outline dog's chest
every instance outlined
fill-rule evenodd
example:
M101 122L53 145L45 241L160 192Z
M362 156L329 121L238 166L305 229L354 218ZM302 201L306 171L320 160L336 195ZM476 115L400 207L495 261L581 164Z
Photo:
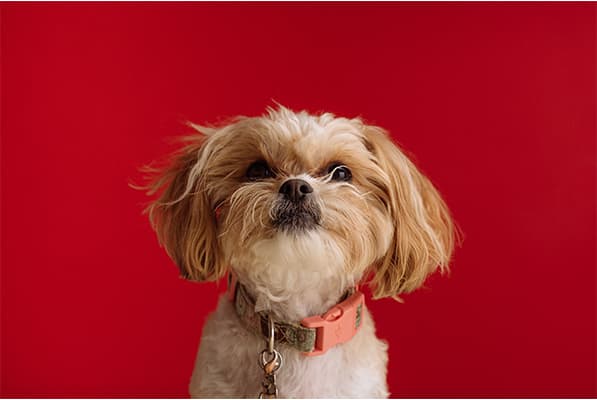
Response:
M328 350L324 355L308 357L292 348L283 345L277 346L283 357L283 364L276 374L276 381L280 398L346 398L363 397L368 398L387 397L386 373L387 355L387 345L375 337L372 320L366 315L361 328L351 341ZM258 363L258 355L266 346L266 342L245 329L227 303L221 301L218 309L210 318L205 326L191 386L191 394L195 397L255 397L259 394L264 374Z
M278 381L279 385L280 396L286 398L340 398L363 397L384 397L385 387L385 370L377 369L374 360L364 359L350 360L347 356L344 346L339 346L330 350L324 355L313 357L306 357L292 350L286 354L287 363L286 364L287 370L280 370Z

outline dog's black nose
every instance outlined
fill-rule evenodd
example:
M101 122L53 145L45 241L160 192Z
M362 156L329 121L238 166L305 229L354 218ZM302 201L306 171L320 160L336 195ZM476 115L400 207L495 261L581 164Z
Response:
M278 192L282 194L290 201L297 202L304 199L307 195L313 192L313 188L305 181L301 179L289 179L283 183Z

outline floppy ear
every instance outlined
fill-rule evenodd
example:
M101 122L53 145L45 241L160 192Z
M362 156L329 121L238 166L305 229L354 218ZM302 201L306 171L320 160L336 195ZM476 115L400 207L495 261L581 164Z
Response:
M222 263L217 239L215 210L208 197L207 188L206 167L209 161L208 137L199 134L183 139L188 143L173 159L169 166L160 171L152 170L158 175L148 187L148 196L160 192L158 198L149 205L146 210L160 242L180 269L182 278L193 280L216 280L224 275L226 267Z
M377 184L382 202L386 205L395 227L392 240L387 253L373 265L374 278L372 282L374 298L391 297L397 298L398 294L412 291L420 286L428 275L439 267L442 271L447 269L454 244L454 229L448 208L432 184L397 147L382 129L369 126L364 128L365 142L379 169L380 178Z

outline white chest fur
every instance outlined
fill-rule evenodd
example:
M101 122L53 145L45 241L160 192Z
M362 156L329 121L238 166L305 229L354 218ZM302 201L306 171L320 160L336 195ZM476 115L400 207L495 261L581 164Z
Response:
M284 363L277 375L277 380L280 398L379 398L388 396L386 380L387 352L387 344L376 337L374 325L369 313L365 309L362 325L355 337L347 343L339 345L320 356L308 357L289 347L282 345L278 348L284 359ZM265 348L265 341L246 330L235 313L229 299L222 297L216 310L208 319L205 325L190 386L191 397L258 397L263 373L257 362L258 353Z

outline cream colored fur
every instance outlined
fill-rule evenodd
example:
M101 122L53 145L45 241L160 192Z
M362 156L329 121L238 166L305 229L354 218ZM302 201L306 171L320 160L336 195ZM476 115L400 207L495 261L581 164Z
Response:
M387 344L376 337L374 326L369 313L365 313L362 327L352 340L328 351L324 356L306 357L295 350L286 346L278 346L285 362L276 377L281 397L288 398L384 398L389 396L386 382ZM190 386L191 397L225 397L229 398L254 397L259 393L263 372L258 366L257 356L265 347L265 342L248 331L240 324L231 304L227 298L221 298L217 309L209 318L204 327L199 350Z
M280 320L297 322L308 316L322 314L335 304L347 290L370 276L374 297L394 297L417 288L436 267L446 268L452 251L454 231L447 207L431 183L393 143L380 128L366 125L359 119L338 118L330 114L315 116L281 107L262 117L241 118L221 128L205 128L193 125L199 132L187 139L187 144L166 168L159 171L148 192L160 194L147 210L161 242L186 278L199 281L220 279L229 268L233 270L256 302L256 311L267 311ZM353 339L320 356L308 357L289 347L278 345L285 361L276 378L281 397L388 397L386 380L387 344L377 339L372 318L365 310L361 328ZM236 315L229 300L223 297L205 325L190 388L192 397L256 397L263 374L257 363L257 356L265 347L265 341L247 330ZM281 201L280 186L289 179L301 179L312 187L311 205L320 217L310 229L280 229L273 221ZM259 179L248 179L247 171L256 160L265 163L272 173ZM353 177L345 181L331 178L338 165L349 168Z

